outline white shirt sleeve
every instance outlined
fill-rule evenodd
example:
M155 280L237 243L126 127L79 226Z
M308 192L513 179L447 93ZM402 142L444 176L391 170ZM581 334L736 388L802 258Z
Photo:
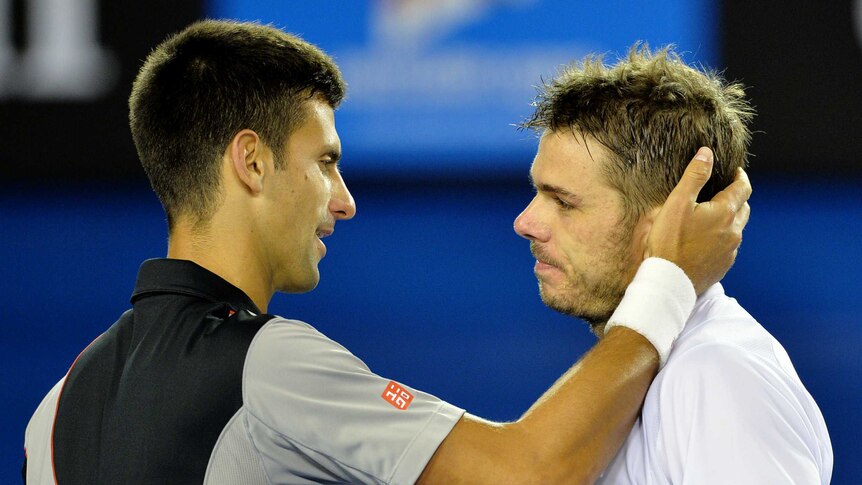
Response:
M810 424L801 414L791 389L783 383L787 381L773 374L782 370L761 360L758 356L730 346L706 345L677 356L674 363L666 368L659 392L659 433L656 453L667 461L664 465L670 484L809 484L821 482L816 449L811 446L813 431Z
M53 428L59 396L65 383L65 375L49 392L43 399L29 422L25 431L25 448L27 455L27 483L53 483L54 479L52 440Z
M246 361L243 380L244 406L248 415L247 430L272 483L297 483L298 476L310 483L317 481L332 483L414 483L439 445L461 417L464 411L430 395L372 373L364 363L344 348L305 323L276 318L261 329L251 345Z

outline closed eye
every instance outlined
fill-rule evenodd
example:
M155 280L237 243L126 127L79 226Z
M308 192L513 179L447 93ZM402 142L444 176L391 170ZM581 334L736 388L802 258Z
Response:
M570 204L558 197L554 196L553 198L555 203L559 206L561 210L566 211L573 209L574 209L574 206Z
M318 162L323 165L322 170L326 172L330 171L334 169L341 173L340 165L337 160L329 159L322 159Z
M580 197L569 191L561 187L545 183L536 183L531 174L530 179L532 187L535 193L540 193L552 198L555 203L559 206L562 211L567 211L576 208L580 202ZM565 196L567 200L560 198ZM573 203L569 201L575 201Z
M327 147L319 153L319 163L323 163L322 171L327 172L331 171L334 167L340 174L340 167L339 162L341 159L341 153L340 148L331 148Z

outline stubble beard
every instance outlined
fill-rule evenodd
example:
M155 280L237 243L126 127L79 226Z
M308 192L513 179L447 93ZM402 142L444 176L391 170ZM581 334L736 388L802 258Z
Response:
M542 300L548 307L563 314L584 320L594 333L607 322L622 299L628 286L629 262L629 250L632 238L631 231L622 231L613 238L618 241L609 243L605 248L605 254L600 263L604 268L601 275L588 279L584 273L566 274L566 282L554 291L545 288L540 278L539 289Z

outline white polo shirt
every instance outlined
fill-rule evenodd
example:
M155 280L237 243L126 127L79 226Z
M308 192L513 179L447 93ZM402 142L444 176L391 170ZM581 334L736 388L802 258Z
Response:
M799 484L830 483L833 464L833 454L827 429L820 410L801 382L785 350L769 333L732 298L726 296L721 285L717 283L699 298L684 330L676 342L667 362L649 389L641 415L623 446L597 483L612 484Z

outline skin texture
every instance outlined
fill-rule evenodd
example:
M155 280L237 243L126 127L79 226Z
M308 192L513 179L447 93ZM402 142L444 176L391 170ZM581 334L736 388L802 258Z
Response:
M600 169L608 156L607 150L592 137L586 137L567 132L547 132L542 138L530 173L537 194L515 221L514 226L516 233L531 241L531 250L537 260L535 271L542 299L550 307L565 314L582 318L594 326L604 324L621 300L643 257L645 236L649 231L654 213L642 217L633 223L626 223L624 208L620 194L607 183Z
M304 123L291 134L285 147L286 168L280 171L275 168L274 154L253 130L245 129L237 133L226 148L222 160L221 194L222 202L210 222L201 230L182 218L170 235L168 257L191 260L212 271L246 292L261 310L265 312L275 291L298 293L310 291L317 285L320 277L317 265L327 252L321 238L333 233L336 221L352 219L356 212L355 203L338 170L337 163L341 153L340 139L335 129L333 109L324 101L315 97L306 102ZM224 228L229 228L230 237L224 237Z

